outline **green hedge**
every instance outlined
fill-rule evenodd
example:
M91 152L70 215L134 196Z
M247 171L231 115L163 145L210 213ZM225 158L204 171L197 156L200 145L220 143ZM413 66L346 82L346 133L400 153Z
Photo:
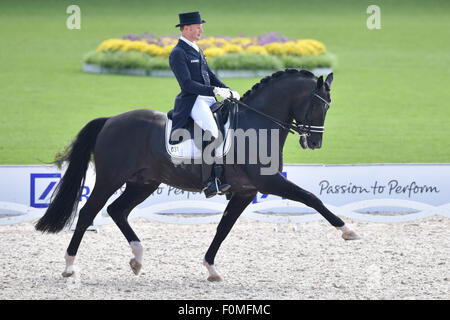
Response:
M118 69L138 69L138 68L150 70L161 69L170 69L168 59L153 57L147 54L139 52L129 52L117 51L113 52L109 51L101 52L97 52L93 51L88 53L84 58L84 63L98 65L105 68Z
M240 53L236 54L228 54L224 56L215 57L208 59L208 64L212 69L235 70L256 70L261 69L276 70L283 69L283 62L278 58L274 56L270 55L250 54L245 54Z
M307 56L303 57L293 56L289 56L279 57L271 55L247 54L238 53L236 54L228 54L224 56L215 57L208 59L209 66L214 70L280 70L286 68L294 68L313 69L319 67L335 67L337 60L334 54L328 53L318 56ZM134 52L115 51L97 52L94 51L87 54L84 58L84 63L98 65L105 68L118 69L139 69L153 70L170 69L169 63L167 58L154 57L144 53L134 51Z

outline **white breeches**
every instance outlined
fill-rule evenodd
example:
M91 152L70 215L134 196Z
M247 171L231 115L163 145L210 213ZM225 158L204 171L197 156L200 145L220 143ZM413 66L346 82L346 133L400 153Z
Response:
M216 102L215 98L211 96L203 96L199 95L196 100L194 104L190 115L197 125L201 127L202 129L211 133L214 138L218 138L219 134L217 125L210 109L210 106Z

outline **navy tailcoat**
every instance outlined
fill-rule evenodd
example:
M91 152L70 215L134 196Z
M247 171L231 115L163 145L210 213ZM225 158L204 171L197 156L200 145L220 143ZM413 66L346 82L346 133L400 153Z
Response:
M215 86L229 88L217 78L211 70L202 51L198 52L184 41L180 39L177 44L173 49L169 57L169 64L180 86L181 91L177 96L175 100L174 109L172 119L172 128L171 133L176 129L184 127L189 118L193 106L198 95L209 96L215 96L213 91Z

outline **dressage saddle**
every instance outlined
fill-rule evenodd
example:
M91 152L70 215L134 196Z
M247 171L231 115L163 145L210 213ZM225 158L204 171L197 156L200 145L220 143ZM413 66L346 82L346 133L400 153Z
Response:
M229 116L229 105L223 102L225 101L218 101L210 107L219 130L221 131L223 138L225 135L224 126ZM189 119L183 128L184 129L189 131L190 137L194 137L194 127L195 123L190 116ZM170 135L169 144L174 145L183 142L183 137L180 138L180 140L174 140ZM174 110L172 108L167 114L168 120L172 120ZM225 108L224 105L225 104Z
M217 164L215 160L212 166L202 162L202 174L203 190L207 198L209 198L217 194L225 194L229 197L228 191L230 190L231 186L225 182L225 169L223 164ZM232 104L225 101L216 102L216 103L210 107L218 128L222 134L222 137L225 137L225 130L224 126L227 120L230 115L230 111ZM190 137L194 137L194 131L195 123L191 117L183 128L184 129L189 131ZM193 143L199 143L202 145L196 146L203 152L208 145L214 141L214 139L210 141L195 141L195 138ZM169 139L169 144L174 145L183 142L183 137L178 140L174 140L171 135ZM173 110L170 110L167 114L168 119L172 120ZM215 150L213 150L213 157L215 157Z

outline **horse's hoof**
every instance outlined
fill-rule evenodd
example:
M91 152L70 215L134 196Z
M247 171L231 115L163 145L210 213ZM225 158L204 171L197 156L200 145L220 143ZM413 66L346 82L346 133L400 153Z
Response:
M70 272L67 272L65 270L62 274L63 277L66 278L73 276L75 273L74 271Z
M218 275L213 275L208 277L207 280L211 282L220 282L224 280L219 276L221 275L216 274Z
M350 231L342 234L342 238L345 240L356 240L361 239L354 231Z
M222 279L215 269L215 267L214 265L210 265L206 260L203 260L203 264L207 269L209 273L209 277L207 279L208 281L213 282L221 282L222 280Z
M139 275L140 271L141 271L142 265L133 258L133 259L130 260L130 264L131 268L133 271L135 275Z

